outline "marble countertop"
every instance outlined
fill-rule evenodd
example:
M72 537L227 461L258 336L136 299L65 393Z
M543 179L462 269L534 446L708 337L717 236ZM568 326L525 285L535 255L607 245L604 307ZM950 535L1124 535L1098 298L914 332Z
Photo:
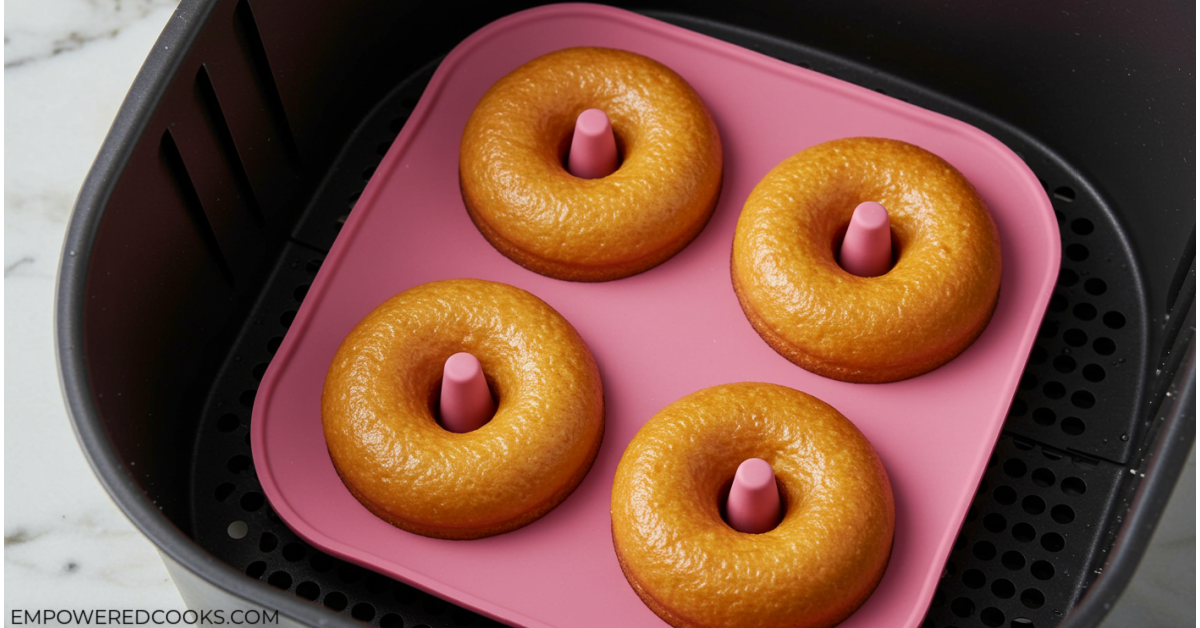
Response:
M175 7L170 0L10 0L5 3L5 129L4 224L5 370L4 525L5 625L10 623L11 609L76 608L184 609L184 605L152 544L120 512L96 480L78 446L68 420L58 384L52 328L55 282L62 240L79 187L133 79ZM1195 626L1195 456L1194 451L1139 572L1102 626Z

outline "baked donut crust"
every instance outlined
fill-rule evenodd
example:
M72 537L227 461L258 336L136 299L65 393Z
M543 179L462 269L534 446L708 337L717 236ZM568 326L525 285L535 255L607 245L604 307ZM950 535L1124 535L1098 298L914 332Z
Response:
M700 97L678 74L658 62L635 53L605 48L569 48L535 58L495 83L479 102L466 125L460 149L460 183L465 207L480 232L499 252L536 273L573 281L606 281L639 273L664 262L693 240L708 222L720 193L723 155L717 127ZM572 176L563 166L578 114L590 108L602 109L610 119L622 161L617 171L601 179L584 179Z
M825 403L805 393L772 383L739 383L712 387L689 395L667 406L645 424L631 442L617 468L612 497L612 531L618 562L634 590L655 613L676 628L759 626L829 627L845 619L867 599L880 581L890 556L896 516L888 476L870 443L849 420ZM739 533L725 523L718 506L740 463L754 456L768 461L775 471L786 512L777 528L761 534Z
M875 383L902 380L934 370L966 349L986 327L996 306L1001 280L1001 249L996 227L982 199L967 179L937 155L896 139L848 138L812 146L777 165L752 191L737 222L731 264L733 288L752 326L769 345L793 363L819 375L844 381ZM887 274L870 278L851 275L838 265L835 251L858 203L876 200L888 210L897 258Z
M598 451L603 432L604 410L601 380L593 356L574 328L552 307L526 291L505 284L475 279L456 279L423 284L396 295L367 315L343 341L329 368L322 395L322 421L330 457L347 488L372 513L402 529L436 538L471 539L503 533L533 522L566 498L584 478ZM435 417L443 366L449 356L466 350L478 359L498 405L494 417L479 429L459 434L442 429Z

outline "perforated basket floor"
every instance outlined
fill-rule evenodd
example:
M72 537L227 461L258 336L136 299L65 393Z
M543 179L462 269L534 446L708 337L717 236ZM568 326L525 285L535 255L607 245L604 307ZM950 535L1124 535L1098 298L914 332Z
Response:
M1094 578L1122 514L1118 492L1133 450L1148 356L1147 321L1141 283L1113 212L1071 166L1020 132L920 88L798 46L789 46L699 22L682 25L970 122L1005 142L1026 160L1051 196L1062 233L1063 258L1059 281L1001 437L951 555L923 626L929 628L980 626L1057 626ZM207 398L195 448L191 495L192 529L197 543L240 571L329 609L382 628L409 626L478 626L494 622L393 580L333 558L307 545L285 526L266 503L250 457L249 424L256 388L333 240L375 168L406 121L437 64L435 60L404 82L364 120L327 176L285 250Z

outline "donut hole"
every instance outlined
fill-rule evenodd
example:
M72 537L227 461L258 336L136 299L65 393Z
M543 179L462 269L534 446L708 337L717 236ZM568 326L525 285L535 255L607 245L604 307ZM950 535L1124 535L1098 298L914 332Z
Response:
M728 479L724 481L720 487L716 496L719 514L724 523L736 532L742 533L729 524L727 513L727 503L734 479L732 474ZM782 485L784 481L777 475L775 479L779 494L780 504L780 524L786 518L788 504L787 499L787 492ZM779 524L775 524L777 528Z
M440 410L440 402L442 387L442 376L440 370L434 380L428 396L427 404L430 414L439 426L444 429L443 422ZM484 377L496 412L499 411L501 399L497 392L499 388L496 382L490 374L484 368ZM495 415L493 412L493 417L489 417L488 421L484 422L483 425L487 425ZM443 365L446 360L442 360Z
M840 258L840 253L844 239L849 227L849 219L845 224L838 228L831 243L831 256L844 271ZM891 260L889 266L888 273L895 267L899 259L901 251L901 242L893 225L890 230L891 252Z
M576 121L581 111L570 118L570 123L561 135L557 144L556 152L560 165L567 174L573 176L570 172L568 165L571 145L573 140ZM605 115L609 115L616 147L617 157L617 165L613 172L619 171L624 164L628 144L627 139L619 128L619 124L607 110ZM603 110L600 106L595 108Z

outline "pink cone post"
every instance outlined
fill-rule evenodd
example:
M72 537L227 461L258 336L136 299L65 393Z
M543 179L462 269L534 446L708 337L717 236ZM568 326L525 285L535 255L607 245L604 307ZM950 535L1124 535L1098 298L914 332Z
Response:
M862 277L876 277L886 273L891 269L892 253L890 225L887 210L877 202L865 202L858 205L855 210L840 249L839 262L842 268L852 274Z
M781 504L779 492L772 467L767 461L757 458L750 458L740 464L731 487L726 506L726 518L730 526L739 532L758 534L774 529L779 523L781 518Z
M568 158L568 171L578 178L593 179L605 177L613 173L618 168L618 157L615 139L608 116L601 110L592 108L584 111L578 116Z
M455 354L447 359L444 368L440 401L440 414L443 428L451 432L464 433L477 429L489 421L495 412L495 407L479 361L472 354L463 352Z

